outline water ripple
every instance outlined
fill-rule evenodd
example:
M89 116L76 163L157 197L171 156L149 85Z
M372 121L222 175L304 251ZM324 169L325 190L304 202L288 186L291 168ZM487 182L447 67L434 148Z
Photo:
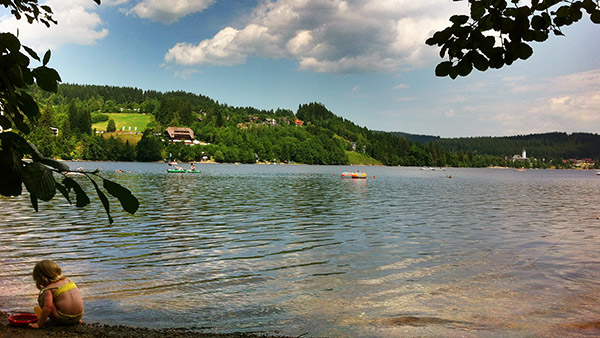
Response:
M420 171L416 168L366 168L370 176L365 182L339 179L343 167L207 165L202 175L169 175L161 164L81 163L106 168L102 175L126 184L141 201L140 210L133 216L113 207L114 224L110 227L98 200L79 210L60 201L40 204L40 212L32 214L28 196L1 198L0 255L0 310L28 309L35 301L36 290L31 281L31 269L37 260L50 257L60 262L65 272L76 280L86 299L87 320L164 327L180 327L189 324L216 332L239 331L321 336L392 337L403 335L455 336L470 330L492 336L499 332L544 336L554 328L545 323L592 319L600 309L600 303L591 294L600 294L600 253L596 250L600 224L585 221L550 251L543 253L580 219L597 213L599 180L581 171L528 171L520 174L509 170L452 169L453 180L444 178L445 173ZM116 167L131 173L115 174ZM545 254L533 267L531 261Z

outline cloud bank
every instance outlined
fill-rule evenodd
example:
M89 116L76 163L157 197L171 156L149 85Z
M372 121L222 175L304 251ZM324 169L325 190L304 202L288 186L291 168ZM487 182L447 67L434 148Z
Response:
M447 26L449 16L462 9L452 2L442 3L438 0L285 0L269 1L265 0L253 11L247 24L243 28L226 27L211 38L198 43L180 42L173 46L165 55L165 61L187 66L198 65L237 65L245 63L249 57L256 57L276 59L287 58L296 60L300 70L328 73L382 72L396 72L428 64L435 59L436 49L425 46L424 41L436 30Z
M108 34L108 30L102 27L103 23L99 15L94 12L96 5L93 1L85 0L50 0L45 3L50 6L55 14L53 15L54 19L58 21L58 25L51 25L49 29L43 24L40 23L28 24L26 19L17 20L11 15L5 15L0 18L0 31L10 32L16 34L18 29L20 39L23 43L36 50L41 51L49 49L55 49L62 45L69 44L93 45L99 40L105 38Z
M462 111L473 119L502 131L503 135L542 133L554 131L577 132L597 132L600 120L597 108L600 104L600 69L553 77L541 78L529 78L525 76L517 79L506 79L498 82L497 86L488 88L481 91L474 91L472 95L481 95L473 101L482 101L481 97L490 98L486 104L479 103L465 106ZM497 94L504 91L508 94L506 96ZM490 104L494 97L496 101ZM501 105L497 100L503 100Z
M213 4L216 0L143 0L129 10L125 11L128 14L133 14L141 18L148 19L166 24L171 24L179 20L180 18L193 13L200 12L204 10Z

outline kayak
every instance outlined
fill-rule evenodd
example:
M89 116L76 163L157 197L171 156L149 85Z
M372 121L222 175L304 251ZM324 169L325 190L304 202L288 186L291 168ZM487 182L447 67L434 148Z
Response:
M201 173L201 171L199 170L194 170L176 169L167 169L167 172L170 173Z

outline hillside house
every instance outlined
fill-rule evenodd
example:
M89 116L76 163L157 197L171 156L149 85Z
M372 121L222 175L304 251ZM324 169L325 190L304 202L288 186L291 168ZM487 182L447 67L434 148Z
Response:
M276 126L277 124L277 123L276 119L272 118L265 118L263 124L271 125L272 126Z
M169 127L164 131L164 136L171 142L181 142L192 143L194 140L194 134L193 130L189 128L173 127Z
M296 126L303 126L304 122L304 121L297 119L295 121Z

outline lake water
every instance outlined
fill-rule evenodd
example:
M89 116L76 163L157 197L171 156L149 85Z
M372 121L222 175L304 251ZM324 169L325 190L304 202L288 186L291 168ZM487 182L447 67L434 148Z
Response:
M48 257L58 261L66 275L76 281L83 294L86 307L85 321L151 327L180 327L209 332L252 332L309 337L463 336L472 337L578 336L600 334L600 221L593 218L600 213L600 178L592 171L557 170L459 169L425 171L418 168L199 164L202 174L166 174L166 164L85 162L69 164L72 168L101 169L101 174L130 188L142 204L134 216L124 213L116 200L111 199L115 223L110 226L98 199L82 210L68 205L61 196L40 204L40 212L34 213L27 196L0 199L0 311L31 311L38 296L30 274L35 262ZM339 173L355 168L368 172L368 180L342 180Z

